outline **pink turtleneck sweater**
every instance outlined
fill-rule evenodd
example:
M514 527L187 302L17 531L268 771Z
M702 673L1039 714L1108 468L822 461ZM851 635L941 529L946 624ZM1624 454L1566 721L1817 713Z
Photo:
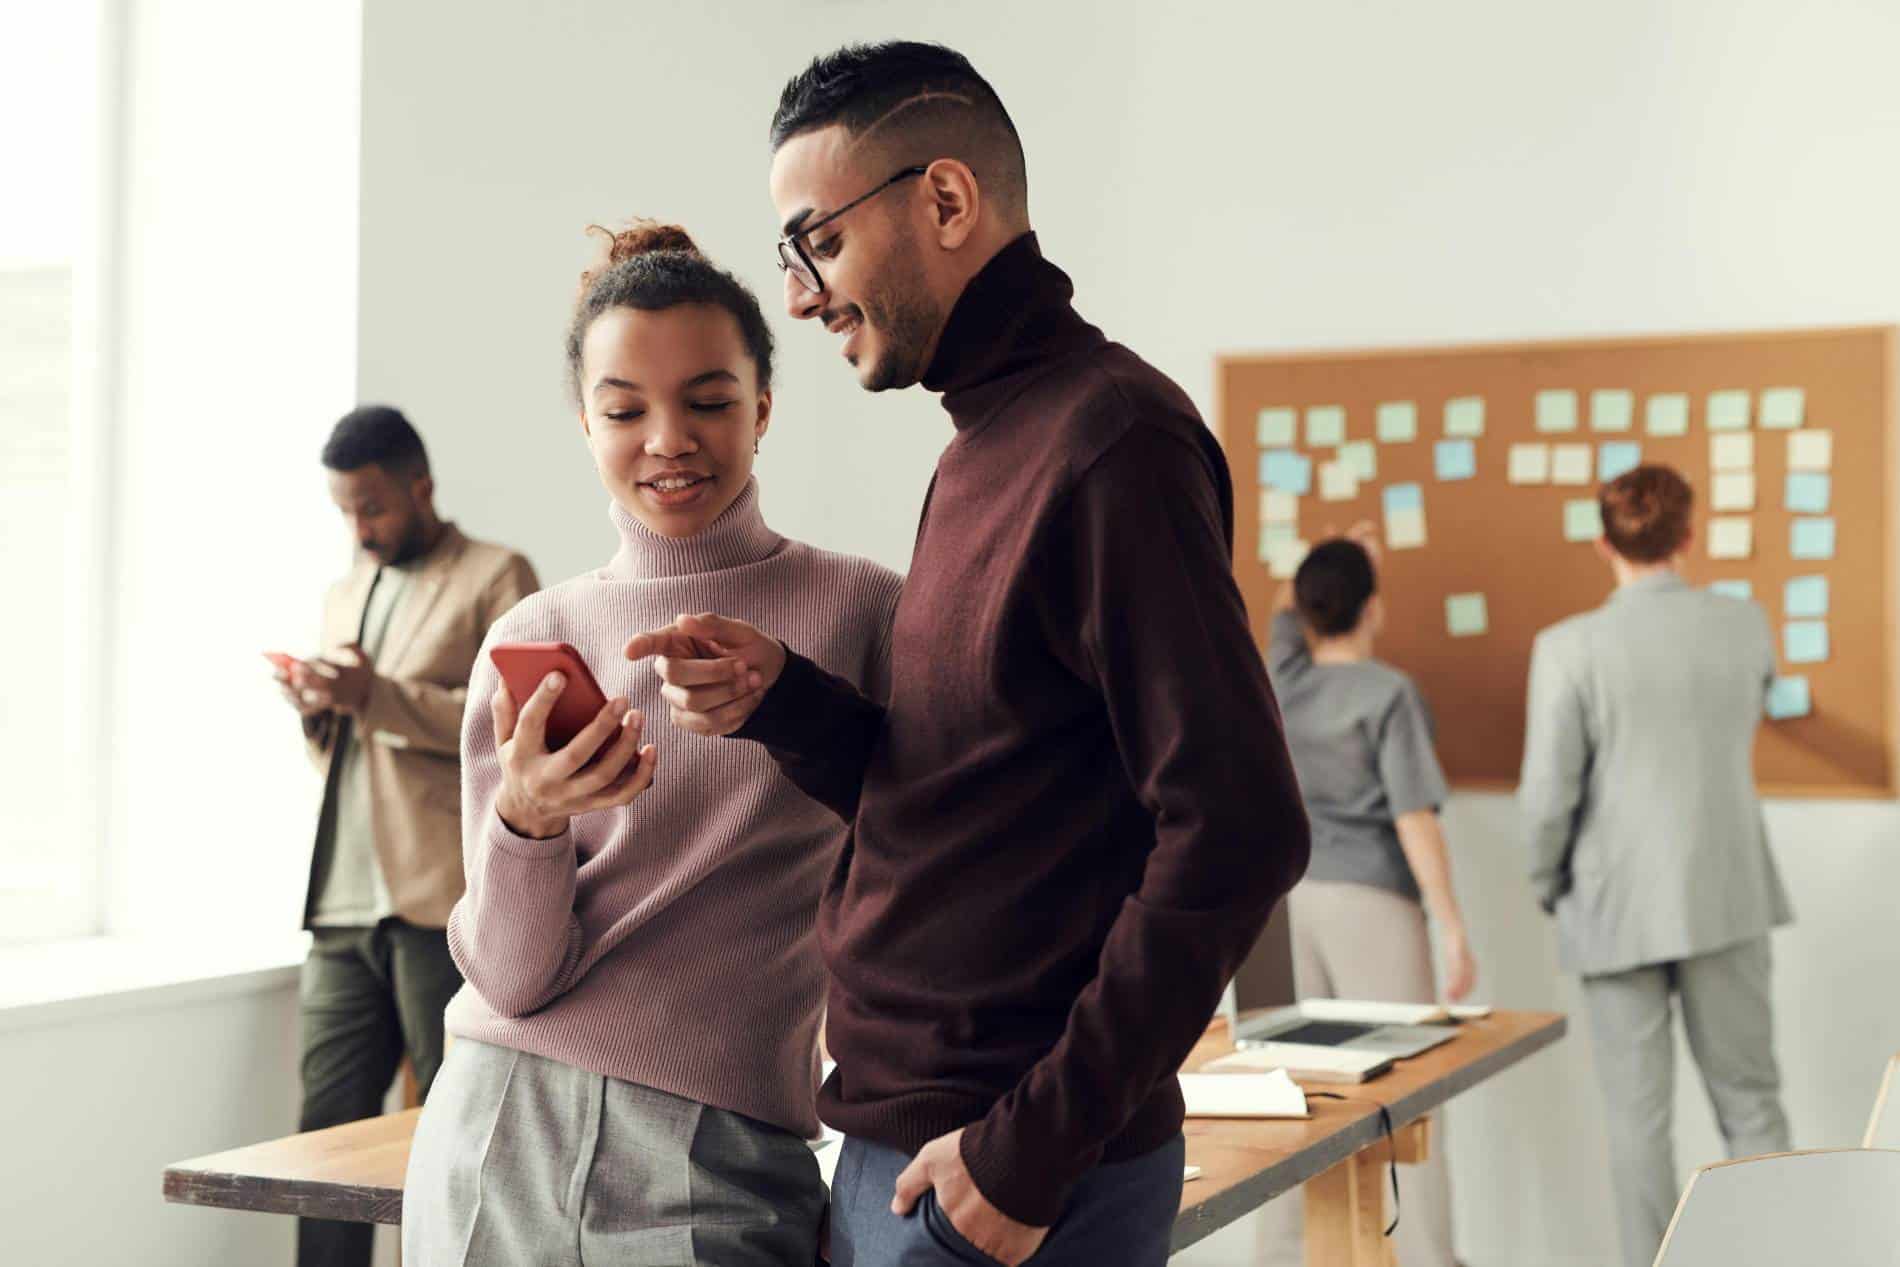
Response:
M629 807L582 815L558 838L538 842L514 835L493 810L502 778L489 710L499 678L484 647L469 685L462 744L465 895L449 916L448 944L467 982L447 1010L447 1028L453 1035L532 1053L737 1112L809 1136L816 1135L817 1034L825 977L813 935L817 903L847 830L839 817L792 786L763 747L694 735L671 726L652 665L628 663L622 651L631 634L668 623L682 612L714 611L754 623L880 699L888 692L889 632L902 578L868 561L822 551L778 536L763 523L754 482L705 532L687 539L660 538L615 504L610 511L622 543L610 565L531 596L493 625L486 642L565 641L578 648L608 696L625 695L644 715L660 760L655 784Z

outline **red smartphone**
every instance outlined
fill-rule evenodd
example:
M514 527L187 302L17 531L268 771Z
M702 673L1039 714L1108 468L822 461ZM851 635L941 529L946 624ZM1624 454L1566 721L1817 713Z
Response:
M507 643L491 647L490 656L518 707L526 701L550 673L561 672L567 680L547 722L547 743L549 751L560 750L597 717L608 701L578 650L565 643Z

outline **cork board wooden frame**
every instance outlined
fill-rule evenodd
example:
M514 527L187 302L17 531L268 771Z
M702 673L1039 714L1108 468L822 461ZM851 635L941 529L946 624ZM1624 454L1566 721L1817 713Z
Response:
M1697 543L1685 572L1691 584L1746 581L1777 635L1778 672L1807 678L1813 709L1807 716L1764 722L1756 747L1756 777L1765 795L1796 797L1893 797L1896 791L1895 550L1893 495L1895 326L1405 349L1220 355L1216 375L1216 420L1235 485L1235 572L1262 647L1278 585L1263 557L1262 409L1294 409L1297 427L1290 449L1312 461L1313 485L1297 502L1297 535L1311 541L1365 518L1384 524L1383 491L1392 484L1418 484L1424 505L1425 545L1388 551L1381 582L1389 613L1378 654L1416 678L1437 716L1439 755L1454 786L1499 792L1515 787L1521 760L1529 653L1537 630L1605 601L1613 585L1607 569L1587 542L1565 540L1565 502L1594 498L1603 444L1637 444L1643 461L1672 464L1695 486ZM1755 489L1750 554L1731 561L1710 558L1712 439L1751 435ZM1764 392L1787 387L1804 392L1800 430L1832 433L1827 515L1798 515L1787 506L1791 430L1763 427ZM1346 441L1373 441L1377 472L1342 500L1321 500L1317 470L1338 451L1309 443L1308 408L1343 407ZM1797 664L1788 660L1786 582L1816 574L1828 578L1827 659ZM1513 445L1590 445L1592 470L1586 485L1516 484L1506 479ZM1438 479L1434 446L1446 437L1446 402L1475 397L1483 400L1483 432L1469 437L1476 465L1471 479ZM1796 559L1791 542L1796 518L1831 518L1836 542L1831 559ZM1447 597L1483 593L1488 625L1483 635L1454 636L1448 631ZM1381 402L1414 403L1417 435L1411 441L1379 442L1374 421ZM1544 391L1575 391L1576 430L1540 431L1537 398ZM1685 396L1689 416L1683 434L1653 434L1647 423L1651 396ZM1627 432L1593 430L1593 392L1627 393L1632 415ZM1721 391L1747 393L1747 427L1712 433L1710 396Z

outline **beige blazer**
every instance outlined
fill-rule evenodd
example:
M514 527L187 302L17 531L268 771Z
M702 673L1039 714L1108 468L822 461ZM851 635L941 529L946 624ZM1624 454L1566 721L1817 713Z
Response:
M490 625L539 587L533 568L521 554L468 538L450 523L443 538L416 571L384 635L366 705L352 724L367 759L375 850L397 915L415 925L441 929L464 889L460 821L460 732L470 672ZM349 574L329 589L324 604L321 645L326 652L354 641L378 563L363 553ZM337 727L334 713L305 720L304 730L313 764L327 781ZM315 894L306 890L306 920Z

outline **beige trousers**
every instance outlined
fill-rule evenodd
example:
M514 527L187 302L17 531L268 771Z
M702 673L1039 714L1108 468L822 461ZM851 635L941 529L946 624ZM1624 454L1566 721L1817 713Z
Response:
M1342 998L1388 1002L1434 1002L1437 998L1428 925L1419 903L1366 885L1306 881L1292 890L1289 907L1296 991L1301 998ZM1401 1221L1392 1239L1400 1267L1453 1267L1449 1192L1442 1115L1434 1122L1430 1159L1421 1165L1400 1167ZM1303 1263L1303 1204L1298 1193L1290 1193L1263 1207L1259 1262L1284 1267ZM1351 1095L1353 1087L1339 1087L1341 1093Z

